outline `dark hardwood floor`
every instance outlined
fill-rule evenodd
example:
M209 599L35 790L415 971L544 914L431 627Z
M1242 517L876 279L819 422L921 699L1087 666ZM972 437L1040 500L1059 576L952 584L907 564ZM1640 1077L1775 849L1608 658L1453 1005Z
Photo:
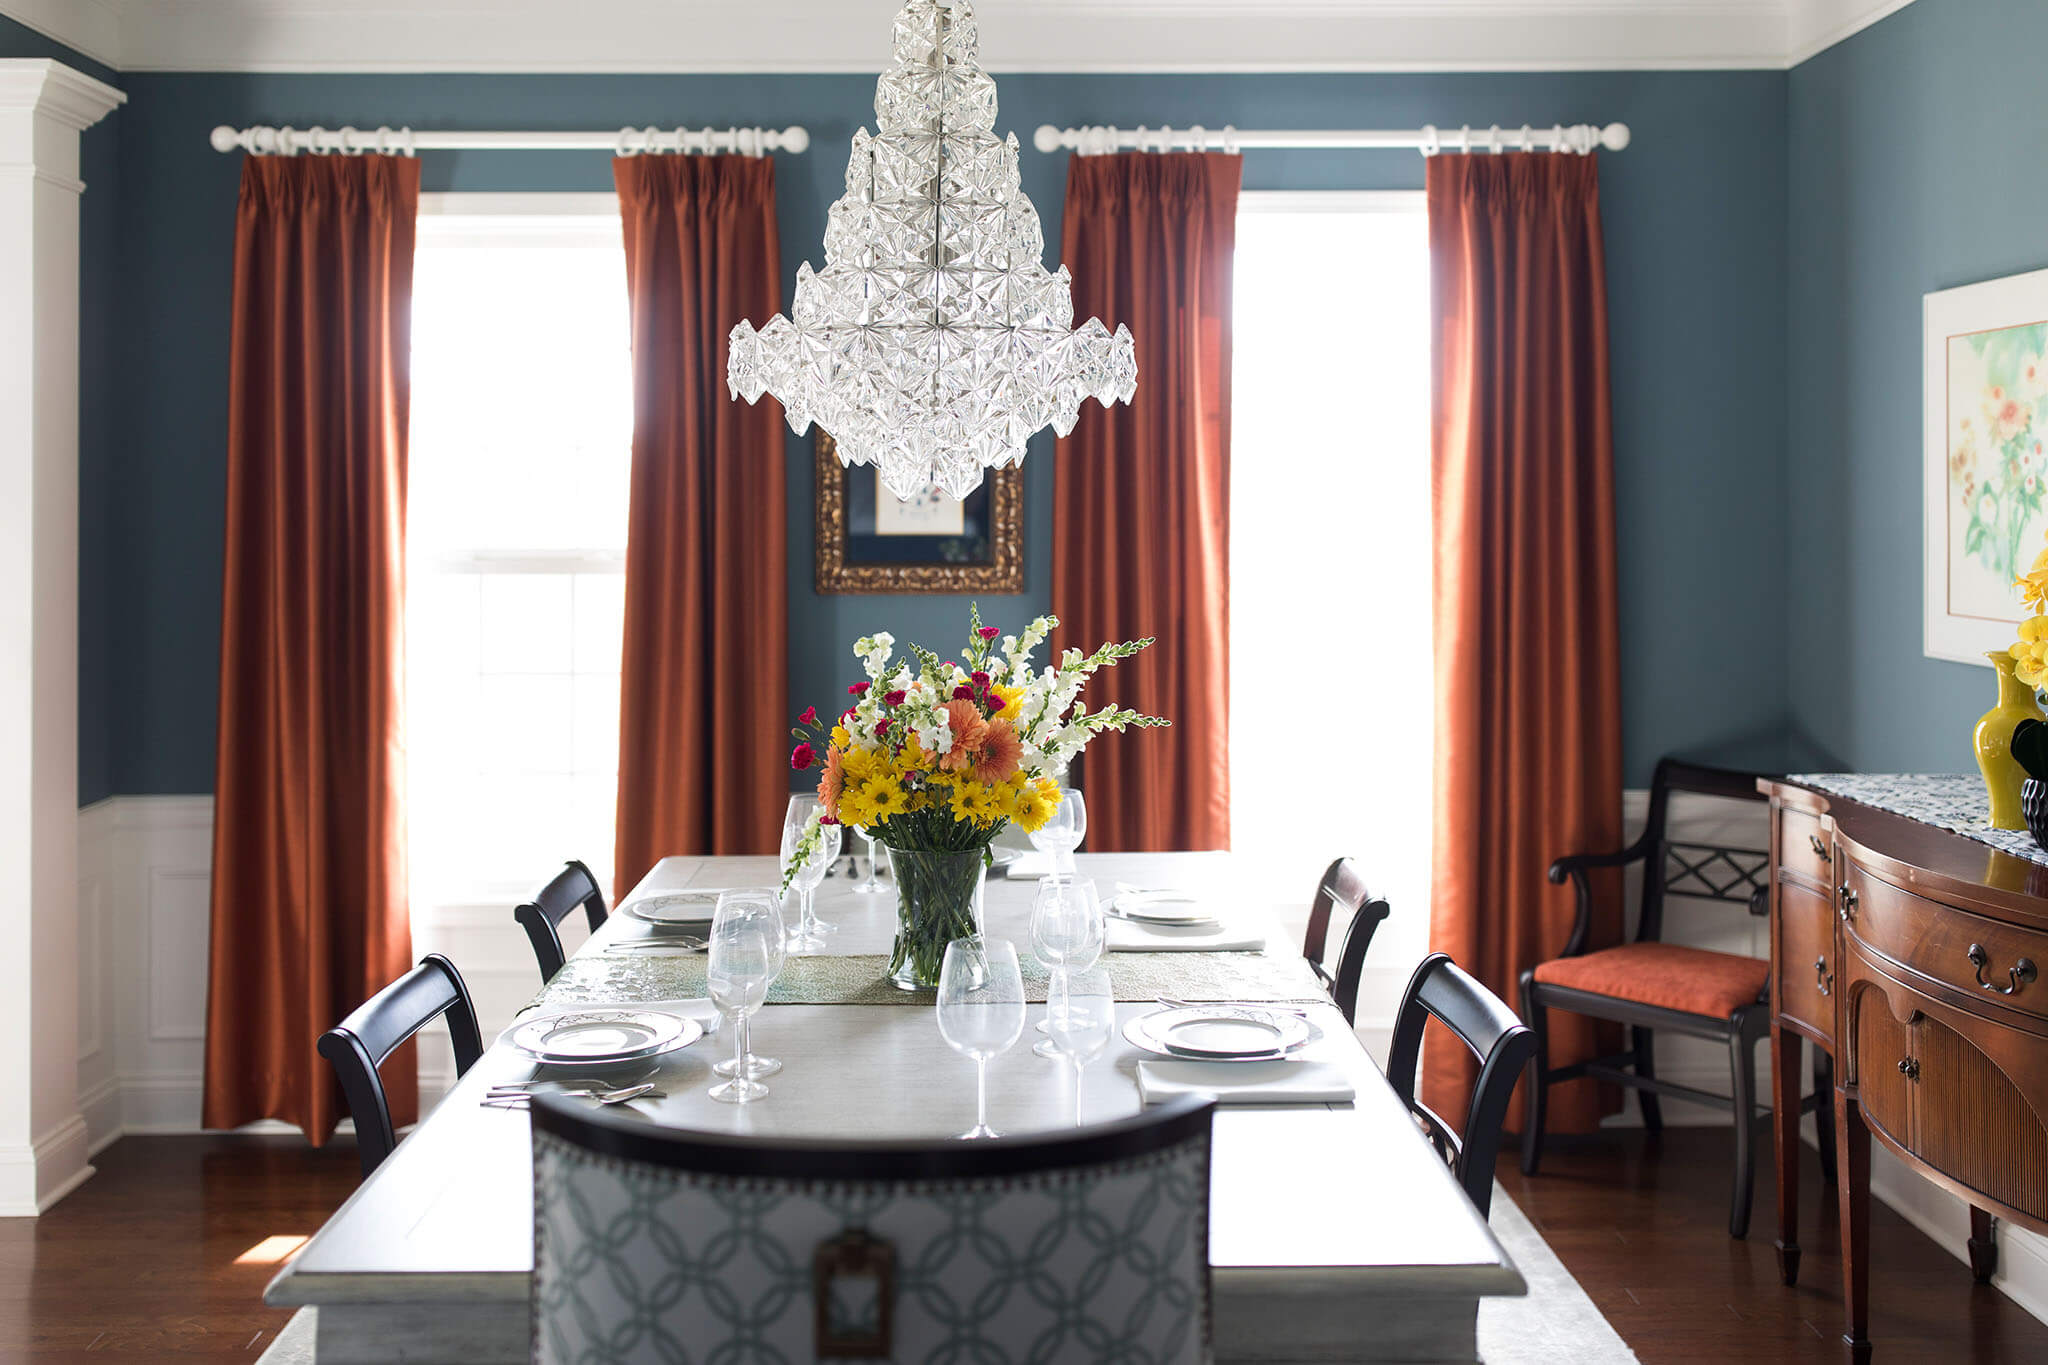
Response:
M1541 1175L1523 1177L1517 1154L1503 1154L1497 1178L1645 1365L1711 1362L1841 1362L1841 1266L1833 1187L1823 1185L1817 1158L1809 1149L1801 1174L1801 1279L1794 1289L1781 1285L1773 1246L1776 1213L1768 1155L1760 1165L1750 1236L1737 1242L1726 1235L1730 1138L1725 1128L1669 1128L1655 1139L1636 1129L1548 1140ZM2015 1365L2048 1361L2048 1328L1991 1287L1976 1286L1966 1266L1876 1199L1871 1204L1871 1330L1877 1365Z
M291 1137L125 1138L97 1157L98 1174L41 1220L0 1219L0 1361L172 1361L206 1358L254 1361L289 1317L259 1301L275 1261L236 1261L268 1240L308 1236L356 1186L356 1156L346 1141L316 1153ZM1715 1129L1671 1129L1655 1142L1636 1131L1551 1140L1542 1176L1524 1180L1511 1157L1501 1161L1500 1180L1644 1362L1837 1362L1840 1289L1833 1218L1822 1218L1823 1186L1811 1161L1804 1185L1805 1266L1798 1289L1780 1286L1771 1247L1772 1197L1760 1172L1755 1228L1747 1242L1733 1242L1725 1233L1726 1133ZM2048 1361L2048 1329L1993 1290L1975 1287L1963 1265L1880 1204L1873 1207L1873 1326L1879 1364Z

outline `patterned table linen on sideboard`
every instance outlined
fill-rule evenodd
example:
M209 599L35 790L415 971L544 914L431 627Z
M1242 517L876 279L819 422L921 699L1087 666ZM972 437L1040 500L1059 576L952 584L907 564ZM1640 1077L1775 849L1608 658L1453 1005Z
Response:
M2048 866L2048 854L2029 832L1994 829L1989 823L1987 794L1980 774L1886 774L1824 773L1795 775L1785 780L1969 837L2008 854Z

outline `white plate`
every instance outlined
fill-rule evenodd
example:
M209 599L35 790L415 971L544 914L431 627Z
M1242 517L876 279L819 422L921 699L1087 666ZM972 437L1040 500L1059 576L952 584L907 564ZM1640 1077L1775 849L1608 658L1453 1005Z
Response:
M693 925L708 924L714 919L719 893L716 889L654 893L630 902L622 908L629 915L654 923L669 925Z
M1111 912L1119 917L1133 922L1163 925L1209 925L1219 923L1221 919L1192 897L1147 897L1124 895L1113 899Z
M1321 1037L1321 1030L1303 1016L1283 1010L1243 1006L1211 1005L1160 1010L1131 1018L1123 1029L1126 1039L1142 1049L1161 1056L1210 1060L1256 1060L1288 1055Z
M648 1058L687 1046L703 1036L703 1026L694 1019L659 1011L609 1009L581 1011L528 1021L509 1030L509 1040L515 1048L545 1063L603 1064Z

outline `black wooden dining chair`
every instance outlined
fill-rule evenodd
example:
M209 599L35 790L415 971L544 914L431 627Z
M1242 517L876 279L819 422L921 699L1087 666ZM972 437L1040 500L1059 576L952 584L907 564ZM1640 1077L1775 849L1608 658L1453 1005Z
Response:
M1348 1022L1355 1024L1356 1003L1365 956L1378 927L1390 916L1390 906L1385 900L1373 898L1355 861L1347 857L1334 860L1324 873L1311 906L1302 954ZM1345 920L1345 929L1334 972L1326 967L1324 960L1332 917Z
M1509 1098L1535 1050L1536 1038L1505 1003L1443 953L1433 953L1418 966L1403 995L1393 1035L1386 1072L1388 1082L1413 1113L1482 1217L1488 1214ZM1461 1132L1416 1098L1417 1066L1428 1019L1437 1018L1481 1063Z
M595 932L607 919L605 900L598 883L585 864L572 859L531 901L515 907L514 918L525 929L536 958L544 985L563 967L565 955L559 932L559 924L578 908L584 910L590 931Z
M429 954L414 968L378 992L318 1040L318 1051L333 1065L343 1089L356 1130L362 1176L368 1177L395 1148L397 1139L379 1069L390 1053L437 1018L446 1015L458 1078L481 1056L482 1047L474 1008L462 978L452 962L441 954Z
M1207 1253L1213 1101L1186 1097L1102 1126L985 1141L813 1141L668 1128L541 1096L532 1111L534 1222L531 1359L539 1365L601 1360L616 1365L692 1360L1013 1360L1076 1361L1144 1361L1162 1365L1205 1365L1211 1358L1210 1270Z
M1597 1078L1637 1090L1644 1128L1655 1133L1663 1128L1659 1096L1671 1096L1733 1113L1734 1165L1728 1228L1736 1239L1746 1236L1753 1197L1753 1161L1759 1126L1769 1121L1771 1110L1757 1107L1755 1052L1770 1030L1769 963L1764 959L1661 942L1666 896L1741 906L1753 917L1768 916L1768 852L1762 849L1675 841L1667 833L1672 794L1689 793L1762 803L1756 774L1697 765L1666 757L1656 767L1642 836L1625 850L1560 857L1548 870L1551 883L1573 882L1577 896L1575 924L1560 956L1521 973L1522 1014L1536 1035L1523 1137L1522 1170L1533 1176L1540 1166L1549 1086L1581 1077ZM1643 865L1638 930L1632 943L1588 952L1592 904L1590 870L1623 868L1636 862ZM1725 1097L1656 1077L1653 1038L1663 1030L1723 1043L1730 1060L1731 1094ZM1547 1012L1553 1008L1630 1026L1630 1048L1620 1053L1558 1068L1549 1066ZM1827 1055L1814 1049L1815 1094L1802 1105L1817 1116L1823 1174L1834 1183L1832 1075Z

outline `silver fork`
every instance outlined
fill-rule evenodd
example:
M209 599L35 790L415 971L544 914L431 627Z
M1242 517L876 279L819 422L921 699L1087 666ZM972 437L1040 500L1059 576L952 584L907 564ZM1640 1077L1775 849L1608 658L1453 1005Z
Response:
M623 1104L637 1098L662 1097L663 1093L650 1083L608 1091L583 1089L549 1092L559 1097L590 1099L602 1106ZM534 1099L534 1092L521 1091L490 1095L480 1102L482 1107L529 1107Z
M1305 1017L1308 1012L1306 1008L1273 1002L1255 1001L1221 1002L1215 1001L1199 1002L1187 1001L1169 997L1158 997L1156 1003L1170 1009L1213 1007L1259 1009Z
M638 1077L628 1080L622 1077L538 1077L525 1080L496 1083L488 1089L494 1093L548 1085L557 1085L604 1090L619 1088L621 1084L630 1085L649 1080L657 1074L659 1067L651 1067Z

